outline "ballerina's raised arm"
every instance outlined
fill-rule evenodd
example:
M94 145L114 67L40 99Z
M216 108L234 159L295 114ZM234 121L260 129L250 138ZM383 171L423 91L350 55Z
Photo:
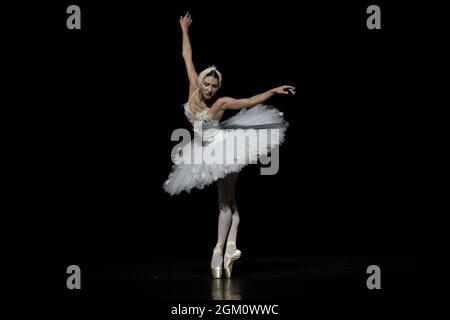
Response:
M187 73L189 79L190 87L190 91L196 90L198 86L197 84L198 76L192 58L192 49L189 34L189 27L192 23L192 19L188 11L184 16L180 16L179 20L182 31L182 55L184 60Z

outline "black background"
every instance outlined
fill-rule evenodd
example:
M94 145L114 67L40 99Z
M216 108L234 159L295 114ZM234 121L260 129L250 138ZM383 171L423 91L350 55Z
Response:
M279 85L290 84L297 87L296 97L275 97L269 102L281 109L290 125L285 143L280 150L280 170L275 176L260 176L258 166L249 166L240 175L237 192L241 218L238 237L239 246L251 255L309 255L414 256L419 264L398 268L413 269L417 277L437 277L445 266L440 262L445 235L441 217L438 160L431 131L437 129L433 124L434 75L438 65L434 49L438 26L417 18L419 13L431 17L437 8L379 2L382 12L382 30L368 30L366 24L368 2L323 2L295 3L287 1L261 2L226 1L220 2L179 1L145 4L139 2L75 1L82 9L82 30L67 30L65 11L70 2L56 3L11 5L6 18L5 48L7 65L4 106L5 183L4 240L7 256L4 266L12 287L21 295L29 283L29 273L33 273L34 289L57 294L64 291L67 265L93 266L170 257L202 257L210 254L217 237L217 191L215 186L172 197L161 189L171 169L171 132L177 128L190 128L180 106L188 99L188 84L181 53L181 37L178 18L189 9L194 20L190 29L194 62L198 71L214 63L225 77L220 94L239 98L253 95Z

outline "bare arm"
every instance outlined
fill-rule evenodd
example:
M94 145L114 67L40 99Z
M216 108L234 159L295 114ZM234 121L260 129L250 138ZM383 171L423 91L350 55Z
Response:
M185 15L180 17L180 24L182 31L182 54L185 64L187 73L191 88L192 86L197 87L197 81L198 75L195 69L192 58L192 49L188 29L192 21L192 20L190 15L188 11Z
M236 99L228 97L224 97L220 98L220 105L219 103L221 109L240 109L246 107L250 107L264 102L269 99L273 96L277 94L290 94L295 95L295 87L287 85L271 89L263 93L253 96L249 98L241 99Z

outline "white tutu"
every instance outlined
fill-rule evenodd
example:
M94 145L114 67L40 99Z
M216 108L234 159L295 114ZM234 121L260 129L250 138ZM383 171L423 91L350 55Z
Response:
M282 113L274 107L261 104L248 108L241 109L239 113L222 122L209 119L206 112L197 113L195 117L191 116L187 103L184 105L186 115L194 127L194 138L178 150L173 157L174 164L171 173L163 185L164 190L172 195L177 194L183 191L189 192L194 188L201 189L219 179L225 177L228 173L238 172L248 164L257 163L260 157L266 155L283 142L288 124L284 119Z

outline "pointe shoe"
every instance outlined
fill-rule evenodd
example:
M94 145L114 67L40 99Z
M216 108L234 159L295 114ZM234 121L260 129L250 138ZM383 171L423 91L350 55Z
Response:
M240 250L236 249L235 251L230 254L227 252L225 252L224 265L225 277L227 278L231 278L233 263L240 258L242 253L241 252Z
M213 279L220 279L222 275L222 263L223 265L222 261L219 265L220 266L215 267L211 266L211 274ZM222 247L218 246L216 246L213 251L213 255L222 255L223 249Z
M215 279L220 279L222 275L222 267L212 267L211 270L212 278Z

